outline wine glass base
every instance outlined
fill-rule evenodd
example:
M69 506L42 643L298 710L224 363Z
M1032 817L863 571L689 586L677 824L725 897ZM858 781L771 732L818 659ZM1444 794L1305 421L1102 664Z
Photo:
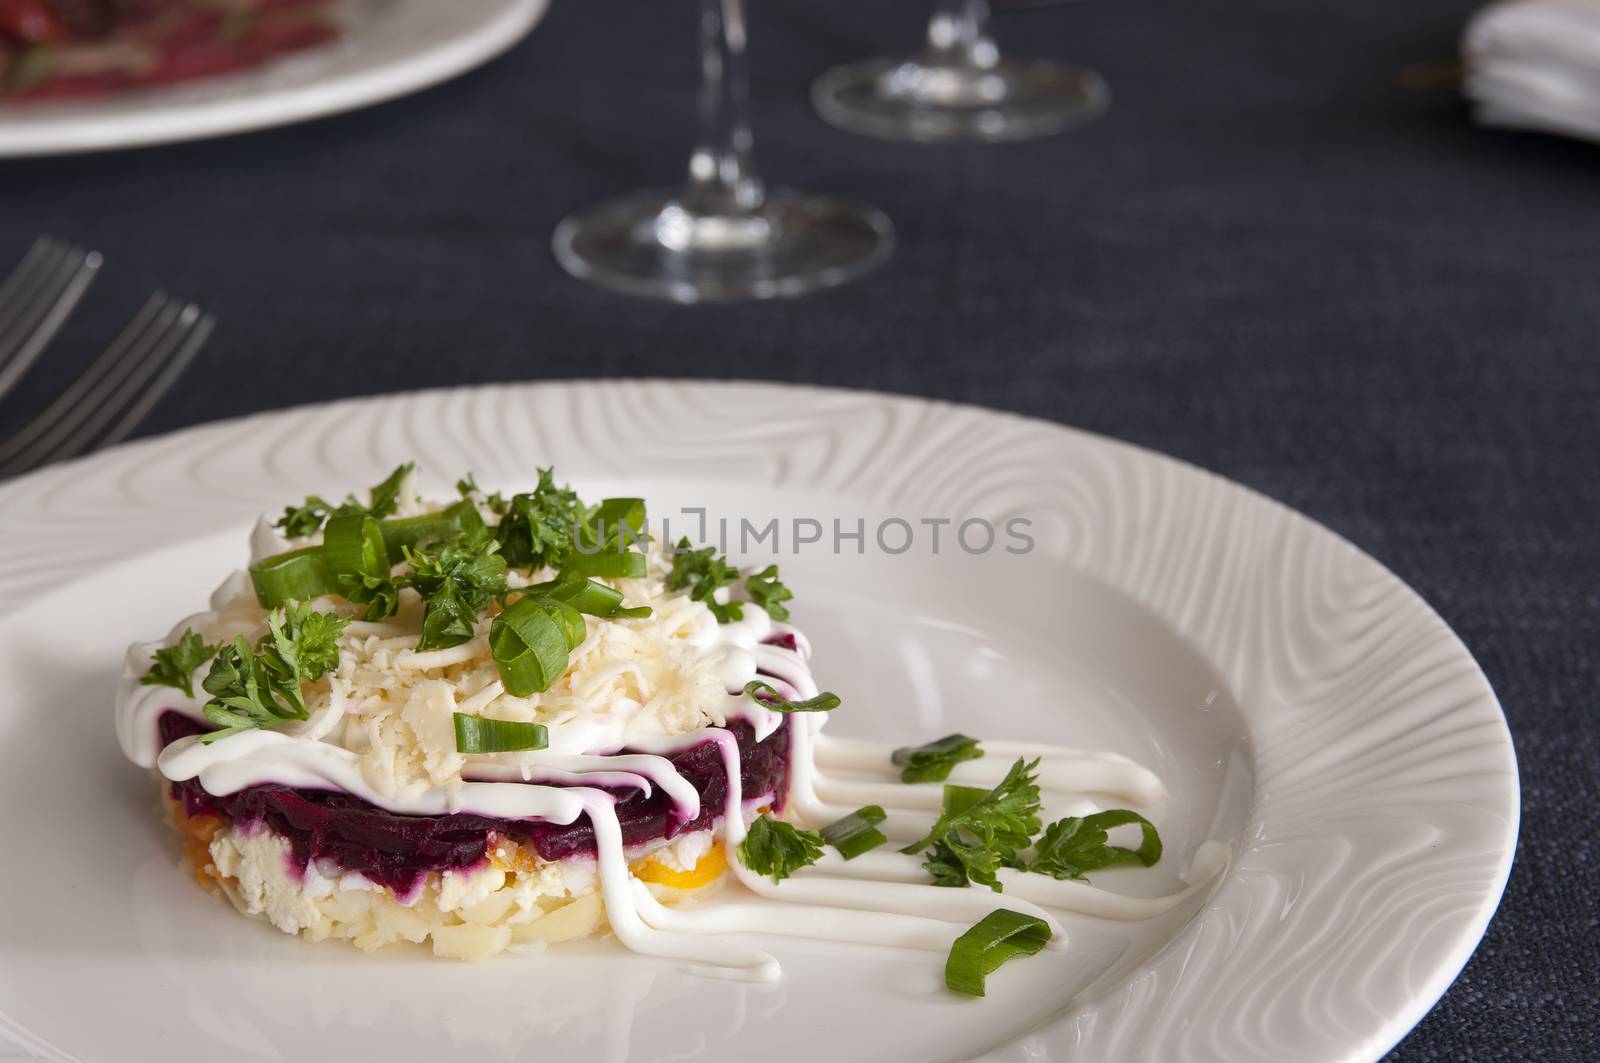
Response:
M1050 135L1097 118L1109 105L1109 91L1102 77L1091 71L1047 61L998 60L993 66L979 67L926 59L873 59L827 70L812 84L814 106L827 122L849 131L891 139L919 141L1017 141Z
M760 208L725 214L693 209L683 189L640 193L600 204L563 219L551 241L556 259L571 275L617 291L685 303L789 297L851 281L887 260L893 248L893 228L887 217L873 208L833 198L779 190L769 193Z

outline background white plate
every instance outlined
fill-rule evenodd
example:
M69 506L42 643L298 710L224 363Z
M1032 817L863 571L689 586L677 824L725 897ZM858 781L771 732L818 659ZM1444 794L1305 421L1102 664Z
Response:
M237 73L161 87L58 102L0 104L0 156L40 155L157 144L276 126L358 108L428 87L482 64L519 40L543 15L549 0L344 0L341 13L347 29L341 40Z
M0 487L0 759L0 853L0 1026L29 1051L55 1058L135 1062L303 1057L654 1060L689 1059L1304 1060L1375 1059L1445 990L1479 938L1502 892L1515 838L1519 796L1508 732L1486 680L1458 640L1414 593L1356 548L1271 501L1175 461L1081 432L992 412L882 395L766 385L608 381L421 393L268 414L138 443ZM1160 822L1169 854L1155 870L1106 872L1096 882L1135 893L1173 889L1201 842L1222 841L1234 857L1215 889L1167 918L1139 925L1066 918L1073 949L1010 964L980 1002L954 999L940 988L941 956L780 940L764 942L785 964L784 983L763 987L704 980L604 943L467 966L395 949L370 958L340 944L309 945L243 919L187 881L158 816L153 784L119 757L110 727L110 695L124 644L163 632L245 555L244 531L256 514L312 491L334 496L415 457L430 489L441 494L467 468L487 487L526 484L535 465L551 463L585 493L644 493L657 517L687 504L732 517L837 520L1028 517L1038 548L1024 556L917 550L901 556L810 551L781 557L821 683L846 698L829 727L841 734L923 739L951 731L1120 749L1166 776L1174 796Z

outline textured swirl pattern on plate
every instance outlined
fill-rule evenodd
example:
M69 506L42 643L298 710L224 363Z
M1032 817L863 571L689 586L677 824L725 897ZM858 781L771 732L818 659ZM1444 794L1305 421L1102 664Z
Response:
M1519 793L1509 737L1491 689L1462 644L1413 592L1353 546L1272 501L1168 458L1060 427L983 410L870 394L767 385L654 382L609 382L470 389L379 398L252 417L146 441L0 487L0 594L9 602L103 562L169 543L175 523L194 536L252 519L262 499L365 482L410 455L437 469L474 468L486 481L521 477L525 455L592 477L664 474L856 497L923 512L1034 516L1040 547L1132 597L1188 640L1228 683L1248 725L1258 781L1244 843L1224 883L1195 919L1155 958L1091 997L1072 1001L1023 1041L994 1050L993 1059L1375 1059L1421 1017L1465 962L1499 899L1514 847Z

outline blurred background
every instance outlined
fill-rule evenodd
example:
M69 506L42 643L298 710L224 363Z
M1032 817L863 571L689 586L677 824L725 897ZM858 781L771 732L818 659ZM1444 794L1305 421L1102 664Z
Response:
M893 257L854 283L795 299L689 306L623 296L568 276L551 253L550 233L564 216L613 196L679 182L695 132L697 27L692 3L563 2L499 59L420 94L304 124L138 150L0 160L0 270L44 231L101 251L108 266L48 352L0 407L0 434L20 424L58 391L158 285L205 306L219 325L186 374L138 426L141 436L277 407L385 392L488 382L614 376L777 379L886 390L997 407L1101 432L1173 454L1268 493L1349 537L1411 583L1465 639L1503 698L1523 767L1524 831L1505 904L1460 980L1394 1059L1592 1059L1597 922L1592 877L1600 735L1597 725L1600 459L1600 148L1576 139L1476 125L1461 89L1461 38L1476 5L1465 0L1070 3L996 12L992 30L1004 53L1067 60L1097 69L1112 88L1109 112L1079 129L1018 144L913 144L849 134L819 119L807 91L818 74L841 62L914 49L926 30L925 5L755 0L747 6L754 154L769 183L846 196L881 208L896 228Z

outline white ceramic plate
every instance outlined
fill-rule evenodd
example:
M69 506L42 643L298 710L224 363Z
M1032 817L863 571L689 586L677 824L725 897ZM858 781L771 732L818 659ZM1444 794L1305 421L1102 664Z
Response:
M233 1058L721 1060L1373 1060L1398 1040L1443 992L1476 944L1503 890L1517 829L1518 789L1508 731L1488 684L1461 643L1412 591L1350 544L1269 500L1186 465L1096 436L993 412L872 394L767 385L607 382L420 393L262 415L146 441L0 486L0 759L0 1030L49 1059L179 1062ZM1102 873L1097 883L1134 893L1172 890L1203 841L1222 842L1233 857L1211 891L1160 921L1130 924L1067 917L1072 949L1007 965L982 1001L955 999L941 988L942 956L784 940L761 943L784 962L785 981L761 987L702 979L604 942L470 965L436 961L419 950L363 955L339 943L307 944L237 916L180 872L150 781L120 758L111 730L111 693L125 643L162 633L244 557L246 528L261 509L370 482L412 457L435 493L472 468L486 487L521 484L548 462L586 493L643 493L657 516L695 505L737 519L807 518L869 528L865 552L782 548L797 621L813 637L818 681L846 697L829 730L870 737L924 739L950 731L1116 749L1156 767L1173 791L1161 823L1168 855L1157 868ZM872 529L888 518L1028 518L1036 549L1023 555L918 548L892 557L875 547Z
M0 105L0 157L51 154L130 147L207 137L281 125L358 108L428 87L484 63L518 41L542 16L549 0L343 0L341 16L346 28L341 40L231 75L77 100Z

